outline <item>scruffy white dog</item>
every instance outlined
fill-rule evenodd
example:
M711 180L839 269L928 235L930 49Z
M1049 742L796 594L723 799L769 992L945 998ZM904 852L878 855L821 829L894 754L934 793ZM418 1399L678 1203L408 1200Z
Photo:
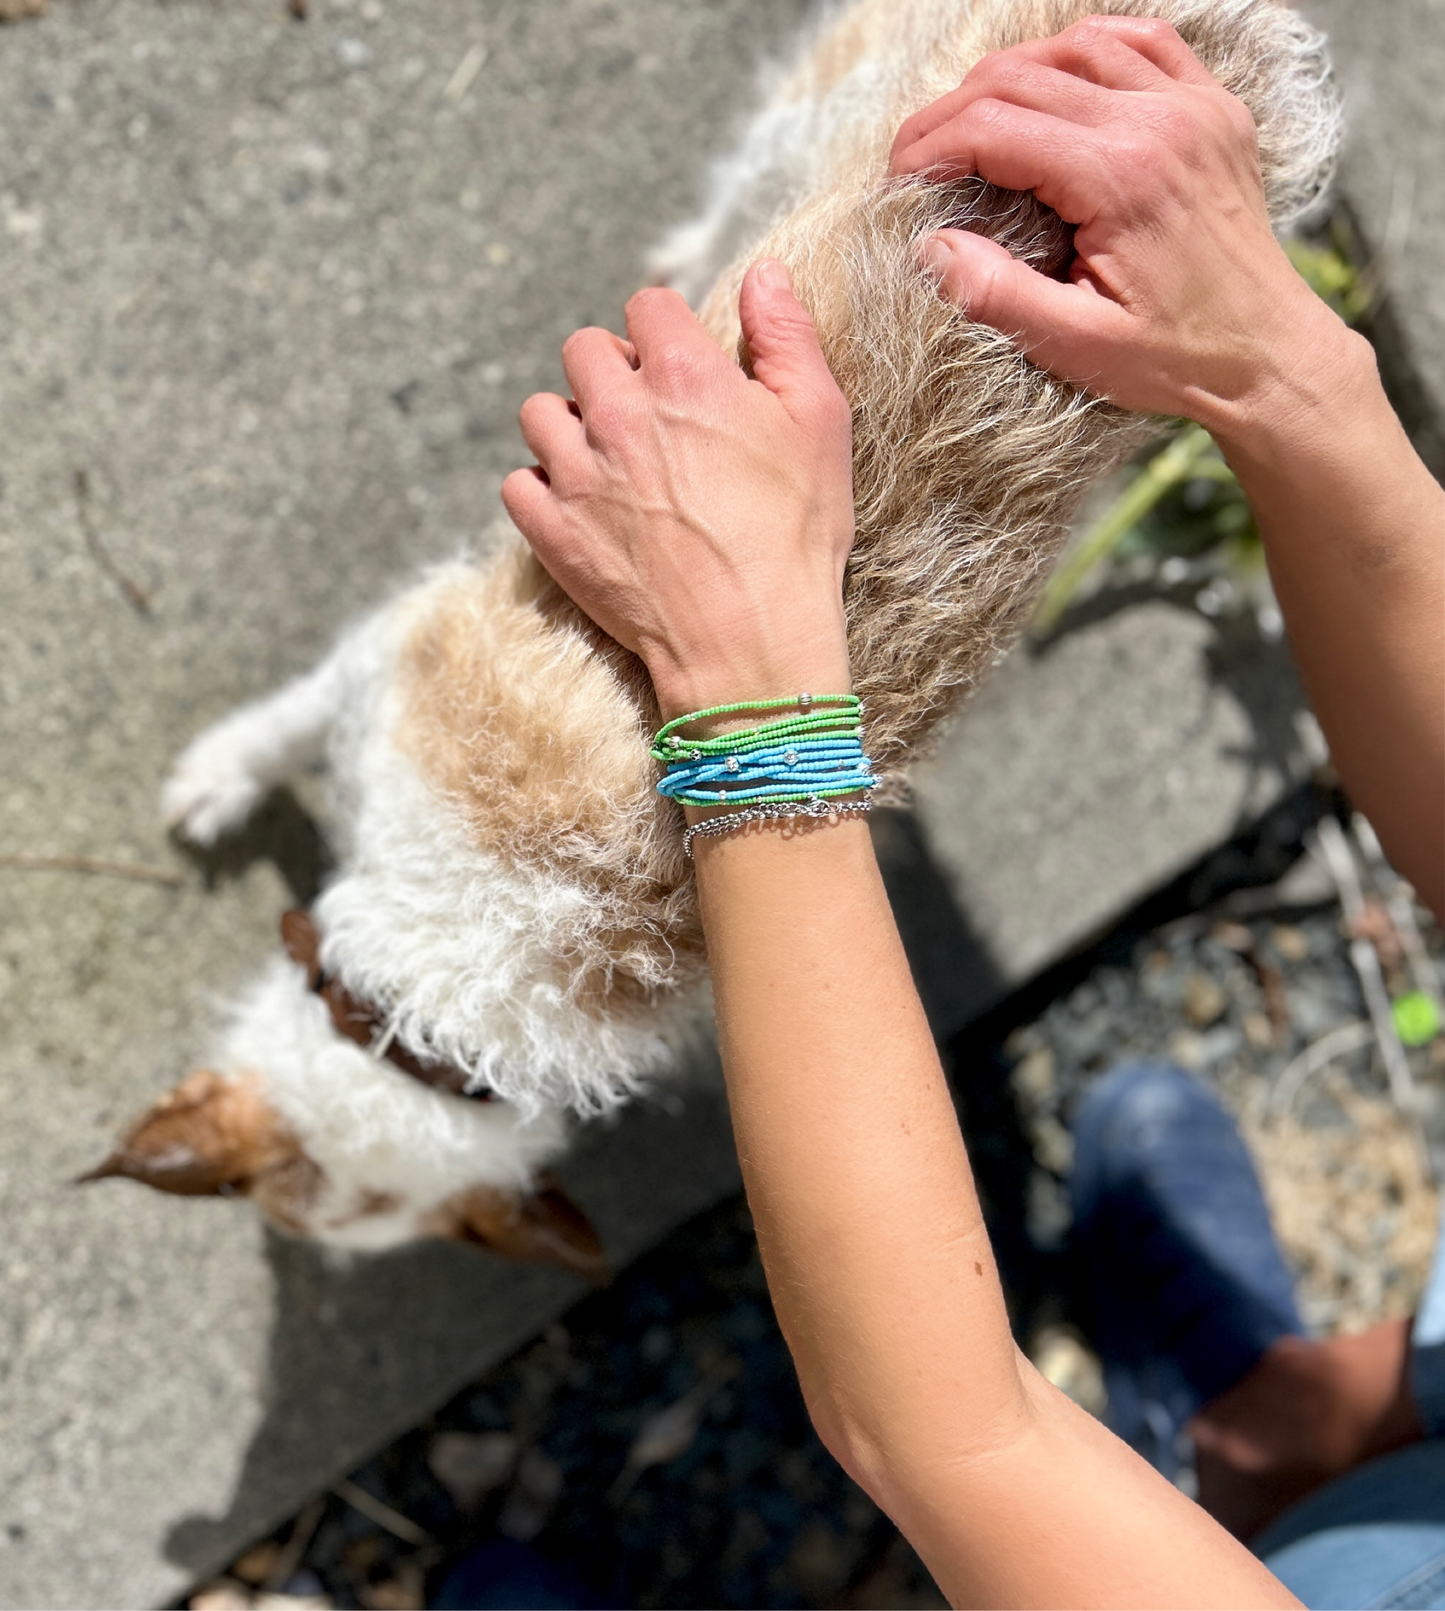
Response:
M582 618L517 541L488 563L440 568L351 632L316 671L205 731L181 756L163 794L167 820L200 845L240 825L269 789L323 759L329 763L344 840L341 865L311 912L286 915L285 944L237 1006L210 1068L192 1075L139 1121L96 1176L127 1176L176 1193L244 1192L284 1229L351 1248L386 1248L421 1236L451 1236L598 1274L602 1253L587 1223L540 1172L565 1148L571 1121L606 1112L669 1073L706 1008L706 963L676 807L657 797L645 739L657 716L642 667ZM1024 622L1083 489L1141 442L1152 427L1042 374L1005 339L945 304L915 267L915 243L938 226L973 227L1055 273L1069 262L1071 231L1033 199L967 183L888 182L887 147L903 118L954 86L986 52L1060 31L1091 11L1164 16L1254 115L1271 214L1281 226L1320 196L1333 156L1338 116L1318 33L1271 0L862 0L814 31L731 157L717 167L710 209L661 254L662 272L694 298L719 342L737 349L736 292L744 265L765 253L787 261L854 415L858 539L845 581L851 658L879 773L896 778L940 718L983 678Z

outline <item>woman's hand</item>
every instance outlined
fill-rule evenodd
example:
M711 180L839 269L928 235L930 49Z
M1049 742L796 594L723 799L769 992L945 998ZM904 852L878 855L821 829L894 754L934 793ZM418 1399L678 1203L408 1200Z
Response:
M718 348L675 292L646 289L626 307L628 343L598 328L579 331L563 347L564 368L576 402L546 393L530 397L521 411L522 432L540 467L512 473L501 490L508 512L557 582L595 622L647 663L665 718L713 704L799 692L843 692L849 685L841 580L853 537L850 411L824 361L811 320L794 295L784 266L764 261L748 272L739 309L756 379L750 379Z
M1225 440L1278 408L1292 372L1334 365L1348 375L1358 341L1303 283L1271 233L1251 113L1212 77L1169 24L1146 18L1094 17L1048 40L1025 43L982 59L957 89L906 121L892 146L894 173L976 174L1007 189L1030 190L1077 228L1069 284L1044 277L980 235L942 230L924 248L945 295L976 319L1010 333L1040 366L1131 409L1195 418Z
M1439 914L1445 908L1445 636L1445 496L1412 449L1383 391L1370 347L1306 287L1270 232L1252 120L1163 21L1099 16L982 60L958 88L906 122L892 148L895 173L976 174L1005 188L1030 190L1077 228L1069 284L1049 280L977 234L949 230L931 237L924 252L944 294L976 319L1010 334L1039 366L1128 408L1193 418L1213 433L1253 506L1294 653L1346 787L1374 824L1392 858Z

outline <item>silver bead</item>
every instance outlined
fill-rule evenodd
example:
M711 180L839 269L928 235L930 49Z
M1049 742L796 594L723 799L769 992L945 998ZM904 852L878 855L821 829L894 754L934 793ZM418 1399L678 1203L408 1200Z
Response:
M726 758L725 766L728 773L734 773L738 772L740 768L740 764L736 756L730 756Z
M668 740L668 744L674 748L680 748L683 742L681 736L677 734L672 734Z
M695 761L701 759L702 753L700 750L694 749L691 753L690 758Z
M796 764L798 758L795 750L790 749L785 752L784 759L787 765L792 766Z
M810 708L813 701L813 696L808 692L803 692L799 694L797 701L798 706L803 712L807 712Z

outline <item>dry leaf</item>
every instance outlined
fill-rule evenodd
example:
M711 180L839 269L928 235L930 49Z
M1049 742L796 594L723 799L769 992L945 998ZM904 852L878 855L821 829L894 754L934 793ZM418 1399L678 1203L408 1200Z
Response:
M506 1432L467 1433L463 1432L442 1432L434 1435L428 1444L427 1461L432 1472L462 1511L469 1512L478 1509L486 1498L510 1479L517 1460L518 1445L515 1436Z

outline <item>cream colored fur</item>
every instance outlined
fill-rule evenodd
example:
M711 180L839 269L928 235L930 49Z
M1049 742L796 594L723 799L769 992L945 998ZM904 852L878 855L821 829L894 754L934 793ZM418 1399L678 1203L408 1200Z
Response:
M701 939L674 808L656 797L643 739L655 716L641 669L580 617L520 548L487 565L442 568L351 633L319 670L202 734L180 759L164 793L167 817L202 843L239 824L268 788L325 755L335 782L343 864L316 906L326 968L386 1011L401 1043L461 1064L507 1100L484 1106L434 1092L337 1037L295 965L277 960L239 1005L217 1066L229 1077L256 1077L324 1181L287 1216L311 1235L353 1246L386 1246L424 1232L442 1200L474 1184L520 1189L564 1146L566 1116L602 1114L668 1073L707 1009ZM1138 444L1152 427L1046 377L999 336L944 305L914 267L915 242L939 224L975 226L1044 265L1067 260L1068 230L1038 204L979 184L886 183L885 151L901 119L957 83L985 51L1057 31L1091 10L1164 15L1255 115L1272 212L1282 225L1318 198L1330 172L1338 121L1318 34L1273 0L865 0L816 29L716 178L706 215L666 244L657 264L695 299L720 342L736 346L736 287L745 264L764 251L787 260L855 415L858 542L846 582L851 654L875 760L895 780L942 717L979 683L1020 630L1083 490Z

